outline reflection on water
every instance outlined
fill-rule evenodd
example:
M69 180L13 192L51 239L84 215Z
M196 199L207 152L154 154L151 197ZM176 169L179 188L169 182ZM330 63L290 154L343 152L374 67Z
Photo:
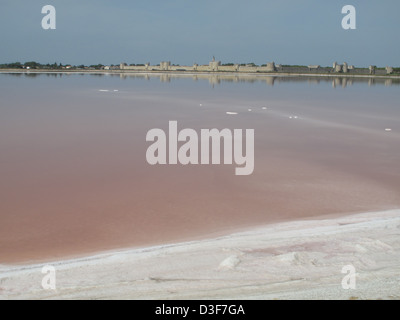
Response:
M124 79L131 77L139 78L149 80L152 78L158 79L162 82L170 82L174 79L183 78L191 79L195 81L202 80L206 80L212 85L218 85L224 82L230 82L237 83L241 82L252 83L260 82L272 86L276 84L291 82L306 82L309 84L317 85L321 83L331 83L333 88L350 86L356 83L367 84L370 86L375 84L388 86L395 85L400 85L400 79L396 78L367 78L345 77L326 77L316 76L312 77L302 76L303 77L295 76L274 76L234 75L203 74L187 75L161 74L132 74L122 73L114 76L119 76Z
M318 85L322 83L330 83L333 88L345 88L354 84L365 84L369 86L378 85L392 86L393 85L400 85L400 78L374 77L352 77L330 76L271 76L265 75L211 74L178 74L158 73L154 74L148 73L106 73L102 72L96 73L87 73L71 72L59 73L55 72L45 73L28 72L24 73L6 73L9 75L19 77L35 78L41 76L57 78L67 77L75 75L97 77L118 77L122 79L127 79L132 78L148 80L153 79L158 79L162 82L168 83L175 79L191 79L195 81L203 80L208 81L211 86L218 85L224 82L241 83L239 82L254 83L264 83L270 86L278 85L283 83L300 82L306 82L311 85Z

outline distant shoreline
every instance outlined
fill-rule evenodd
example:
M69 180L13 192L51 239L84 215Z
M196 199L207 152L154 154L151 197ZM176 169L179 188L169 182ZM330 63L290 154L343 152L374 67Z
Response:
M263 77L312 77L335 78L377 78L400 79L400 75L386 74L387 75L367 74L353 74L331 73L307 73L267 72L264 73L260 72L238 72L216 71L161 71L159 70L155 71L147 70L149 71L126 70L59 70L37 69L26 70L16 69L0 69L0 73L10 73L31 74L35 73L42 74L48 73L55 74L63 73L61 74L140 74L163 75L167 74L170 75L188 75L192 76L199 75L225 75L240 76Z

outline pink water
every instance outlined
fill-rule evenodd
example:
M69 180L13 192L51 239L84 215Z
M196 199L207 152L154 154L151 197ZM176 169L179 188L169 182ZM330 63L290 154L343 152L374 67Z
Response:
M322 80L276 79L273 87L270 79L255 78L209 79L172 78L136 77L80 75L41 75L34 77L0 74L0 264L50 260L113 249L152 245L200 238L248 227L279 221L336 214L398 208L400 204L400 94L399 84L354 82L350 86L332 88L332 80ZM146 149L151 144L145 141L147 131L153 128L168 130L168 120L177 120L179 128L255 129L255 170L251 176L235 176L234 165L178 165L150 166L146 161ZM235 111L238 115L226 115Z

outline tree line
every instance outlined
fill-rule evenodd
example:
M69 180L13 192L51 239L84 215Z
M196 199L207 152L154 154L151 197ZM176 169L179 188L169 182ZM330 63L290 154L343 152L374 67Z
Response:
M67 69L94 69L99 70L104 68L104 65L102 64L91 65L87 66L82 64L80 65L74 65L58 63L56 62L52 64L48 63L46 64L42 64L34 61L31 61L23 63L19 62L16 62L0 64L0 69L44 69L57 70L69 68Z

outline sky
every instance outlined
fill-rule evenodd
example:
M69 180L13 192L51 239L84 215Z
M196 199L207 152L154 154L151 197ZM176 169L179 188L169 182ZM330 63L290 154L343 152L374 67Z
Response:
M255 63L259 65L274 61L281 64L330 66L335 62L358 66L400 66L400 20L398 16L400 9L400 0L247 0L67 0L0 0L0 63L35 61L42 63L84 64L89 65L93 64L146 63L157 64L163 61L184 65L207 64L214 56L223 63ZM342 29L342 7L350 4L356 8L356 30L346 30ZM44 16L41 12L44 5L53 5L56 10L56 30L44 30L40 24Z

